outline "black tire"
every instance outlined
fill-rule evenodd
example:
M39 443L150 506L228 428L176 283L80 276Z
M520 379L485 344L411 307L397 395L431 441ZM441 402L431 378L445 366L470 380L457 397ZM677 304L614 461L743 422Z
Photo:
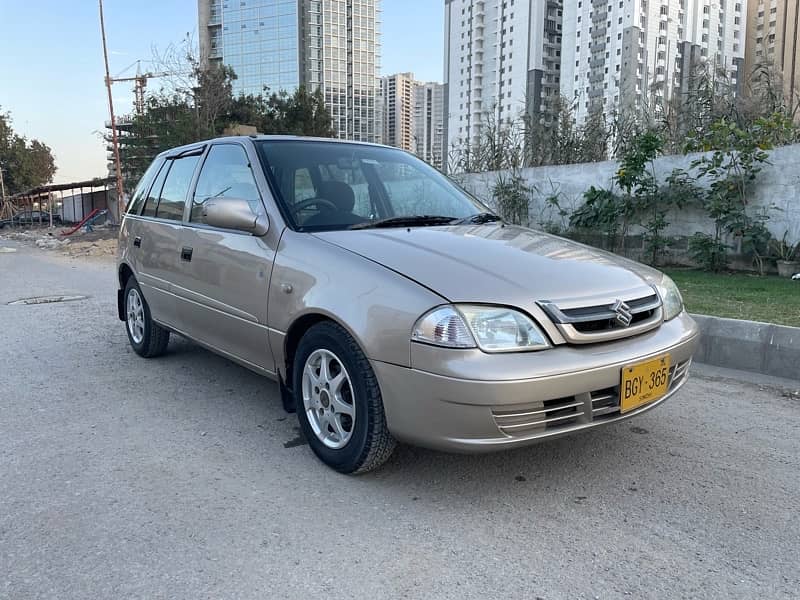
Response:
M301 339L294 357L293 370L293 389L299 424L303 433L311 448L320 460L337 471L347 474L365 473L382 465L391 456L396 444L387 427L382 398L378 382L369 362L355 340L340 325L330 322L323 322L311 327ZM349 374L355 415L353 420L351 437L341 449L333 449L325 445L316 435L309 422L303 399L302 385L303 371L307 360L316 350L326 350L335 354Z
M126 330L131 347L139 355L145 358L153 358L164 354L167 348L170 336L170 332L157 324L152 320L149 307L135 279L132 275L127 282L123 298ZM128 301L131 290L135 290L139 297L142 305L143 319L143 334L139 343L135 340L128 325Z

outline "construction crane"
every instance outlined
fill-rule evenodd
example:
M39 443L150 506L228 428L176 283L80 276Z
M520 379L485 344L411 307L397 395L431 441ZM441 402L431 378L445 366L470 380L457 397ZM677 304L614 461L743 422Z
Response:
M110 83L134 82L134 97L135 95L134 106L135 112L140 115L144 113L145 93L148 79L162 77L170 75L168 72L161 72L157 73L149 72L141 73L141 61L137 61L137 68L136 75L131 77L121 77L109 78Z
M133 77L124 77L112 78L110 74L108 57L103 0L98 0L99 9L100 25L105 72L105 84L107 92L115 167L116 172L118 215L121 215L124 209L124 190L116 119L113 102L112 90L112 84L118 82L133 81L135 85L134 89L135 97L135 111L141 115L144 111L144 94L148 79L168 75L168 73L141 73L139 60L137 63L137 74Z

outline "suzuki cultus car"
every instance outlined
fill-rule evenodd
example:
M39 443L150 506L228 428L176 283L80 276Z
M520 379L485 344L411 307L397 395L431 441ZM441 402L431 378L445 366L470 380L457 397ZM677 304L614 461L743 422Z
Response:
M431 166L401 150L369 144L290 137L256 136L219 139L166 151L152 163L133 194L120 231L118 307L133 349L144 358L163 354L173 332L279 382L286 410L293 411L315 455L333 468L346 473L367 472L386 461L398 441L450 451L479 452L517 447L635 417L663 403L684 384L699 333L672 281L658 270L545 233L507 224Z

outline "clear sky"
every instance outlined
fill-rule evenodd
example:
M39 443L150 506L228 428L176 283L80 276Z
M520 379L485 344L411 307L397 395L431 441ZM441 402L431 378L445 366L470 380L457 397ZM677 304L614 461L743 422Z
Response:
M17 133L42 140L53 148L58 168L54 181L65 182L106 175L106 152L100 135L108 114L99 26L98 5L95 0L0 0L0 110L11 113ZM135 60L150 61L154 48L164 50L170 43L179 43L188 32L197 39L197 0L104 0L110 67L112 76L135 74ZM443 0L382 0L382 74L411 71L421 80L441 81L443 65ZM122 114L130 112L133 97L131 84L119 83L114 86L115 111ZM143 63L143 71L151 66Z

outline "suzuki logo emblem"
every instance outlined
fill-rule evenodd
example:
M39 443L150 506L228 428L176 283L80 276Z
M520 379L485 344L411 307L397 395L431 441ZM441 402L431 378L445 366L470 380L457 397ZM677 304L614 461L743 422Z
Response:
M618 299L610 309L616 314L615 318L616 322L624 327L629 327L633 319L633 315L628 305L623 301Z

